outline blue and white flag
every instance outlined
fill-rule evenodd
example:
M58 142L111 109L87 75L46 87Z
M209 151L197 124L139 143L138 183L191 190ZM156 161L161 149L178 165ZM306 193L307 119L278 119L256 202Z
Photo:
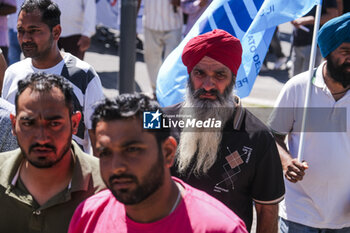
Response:
M156 94L158 100L162 106L166 106L180 102L184 100L185 92L188 76L187 69L183 64L181 58L183 48L190 39L196 36L207 32L217 28L225 30L240 40L243 48L242 63L237 74L235 90L238 96L242 98L249 95L269 47L274 31L277 25L293 20L302 16L309 12L316 4L321 4L321 0L219 0L214 0L194 25L191 30L174 51L165 60L158 73Z

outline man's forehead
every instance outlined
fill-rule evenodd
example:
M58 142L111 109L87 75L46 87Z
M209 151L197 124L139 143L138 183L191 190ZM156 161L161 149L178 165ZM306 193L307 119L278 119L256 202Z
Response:
M338 49L345 50L349 50L350 48L350 43L349 42L345 42L341 44L338 48Z
M99 121L96 126L96 135L99 141L103 141L117 144L120 146L132 143L141 143L145 141L147 137L153 134L142 129L142 123L140 119L136 118L130 118L128 119L120 119L108 121Z
M194 67L194 69L198 68L203 69L213 68L217 69L230 70L227 66L216 60L210 57L206 56L204 56Z
M19 26L26 24L26 26L31 26L46 25L42 20L42 15L40 11L36 9L34 10L29 12L22 10L19 14L17 24Z
M28 86L19 96L17 102L17 112L25 109L28 111L55 112L59 110L62 111L64 107L69 111L66 105L64 94L62 92L59 88L55 87L49 90L40 91L34 90Z

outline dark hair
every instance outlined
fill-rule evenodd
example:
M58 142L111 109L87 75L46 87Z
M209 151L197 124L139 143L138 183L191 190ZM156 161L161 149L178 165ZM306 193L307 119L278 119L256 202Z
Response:
M53 2L50 0L26 0L22 5L20 11L31 12L38 10L41 12L41 19L50 29L52 32L53 27L59 24L60 24L60 18L61 12L57 4Z
M98 122L102 121L106 121L119 120L133 118L140 118L140 126L142 127L143 112L155 111L159 110L160 114L162 112L160 106L157 101L152 99L145 95L136 93L134 94L123 94L116 97L112 99L106 98L97 104L91 118L92 122L92 127L95 132L96 126ZM149 132L154 134L156 138L158 145L170 136L170 129L161 127L161 129L147 130Z
M21 94L28 88L32 89L33 91L42 92L50 92L54 86L60 89L64 95L65 99L65 102L70 114L74 113L73 112L73 89L71 85L65 79L65 78L59 75L42 73L33 73L28 75L25 79L18 81L18 90L15 97L15 107L17 112L18 106L18 99Z

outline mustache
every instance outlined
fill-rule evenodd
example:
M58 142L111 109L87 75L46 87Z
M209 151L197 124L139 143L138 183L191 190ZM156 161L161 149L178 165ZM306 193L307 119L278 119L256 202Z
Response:
M199 99L200 96L204 94L211 94L217 97L216 101L217 101L222 104L223 103L225 99L224 95L223 95L216 89L212 89L208 91L204 90L206 89L200 88L196 90L193 90L193 94L192 94L195 99ZM207 100L210 101L212 100Z
M193 94L194 97L197 98L204 94L211 94L216 96L219 97L220 95L219 91L215 89L212 89L208 91L204 90L206 89L201 88L199 89L194 91Z
M350 67L350 63L343 63L341 66L341 68L345 68Z
M24 48L22 47L30 46L31 47L36 46L36 44L31 42L24 42L26 43L22 43L21 47Z
M111 183L112 183L114 179L121 179L125 178L127 179L131 179L135 182L137 182L137 178L133 175L129 174L124 174L120 175L111 175L108 180L110 184Z
M44 148L53 149L51 150L56 151L56 147L52 145L47 143L46 144L42 144L36 143L34 144L32 144L29 148L29 152L30 152L36 148Z

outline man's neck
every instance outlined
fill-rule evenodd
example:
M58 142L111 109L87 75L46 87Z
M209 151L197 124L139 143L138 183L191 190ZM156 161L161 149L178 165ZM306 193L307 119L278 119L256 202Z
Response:
M176 208L180 202L181 198L181 194L179 189L173 180L169 177L171 180L164 183L165 184L149 197L145 200L138 204L134 205L125 205L126 212L129 218L136 222L143 223L148 223L157 221L167 216L173 212Z
M35 68L40 69L49 69L49 68L53 67L63 60L64 56L64 52L59 51L58 48L57 49L46 57L44 58L32 58L32 63Z
M326 85L330 91L333 97L336 101L340 99L346 94L347 90L349 90L350 87L348 87L344 88L342 84L336 81L332 78L327 70L327 63L325 63L325 64L322 71L324 79Z
M32 165L25 159L22 164L20 170L20 178L25 186L29 192L37 202L41 205L45 203L51 198L61 191L67 187L70 182L72 177L74 160L71 150L70 150L61 160L51 168L37 168Z

